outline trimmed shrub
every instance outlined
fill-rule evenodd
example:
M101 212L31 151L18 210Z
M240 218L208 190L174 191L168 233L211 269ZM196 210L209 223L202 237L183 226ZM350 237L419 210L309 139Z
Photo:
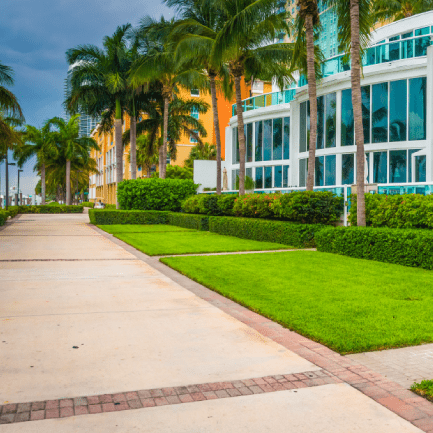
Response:
M179 211L181 208L181 202L188 197L196 194L196 186L192 180L172 179L138 179L134 180L126 180L118 184L118 199L121 209L126 210L149 210L172 211Z
M34 214L38 213L43 214L53 214L76 213L83 213L83 206L71 205L70 206L66 205L33 205L29 206L22 205L18 206L13 206L8 208L12 212L16 212L16 214Z
M209 217L201 215L188 214L174 213L174 212L169 214L168 219L168 224L182 227L204 231L209 231Z
M8 212L1 210L0 211L0 226L3 226L7 220L9 215L8 216Z
M131 210L127 211L119 210L91 209L89 211L89 218L91 223L97 225L127 224L168 224L168 220L169 212L157 211L143 211Z
M332 192L322 191L295 191L288 194L281 194L276 197L271 204L271 208L275 216L290 221L308 224L330 224L338 221L343 212L344 198L335 196Z
M273 242L303 248L315 247L315 234L324 227L322 225L304 224L293 223L284 221L277 221L231 217L209 217L209 231L217 233L247 239L262 241Z
M82 202L80 205L84 207L88 207L92 208L94 207L94 203L92 202Z
M12 207L8 207L8 208L7 212L6 209L4 212L9 216L12 218L14 218L19 212L20 214L18 206L14 206Z
M229 216L233 215L233 209L235 201L238 196L233 194L215 195L217 194L201 194L199 195L191 196L182 202L182 210L187 213L202 214L218 216Z
M365 194L366 208L366 222L367 226L378 227L405 228L433 228L433 195L429 195L425 196L417 194L394 195L374 194ZM350 213L348 220L352 226L357 226L357 200L356 195L352 195Z
M253 218L272 218L275 216L272 208L272 204L281 194L277 193L273 194L264 193L266 194L247 194L243 196L237 198L234 205L233 211L236 216L239 216Z
M316 244L319 251L339 254L361 259L365 259L427 269L433 269L433 233L427 230L401 229L358 227L329 227L316 234Z

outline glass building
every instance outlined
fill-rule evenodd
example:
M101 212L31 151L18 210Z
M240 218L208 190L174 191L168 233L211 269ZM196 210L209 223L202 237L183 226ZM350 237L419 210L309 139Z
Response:
M365 179L368 184L374 184L377 192L394 193L415 193L430 194L433 190L433 130L433 50L430 46L433 35L433 12L428 12L381 27L372 35L371 44L363 59L362 99L363 126L365 149ZM305 188L307 176L310 127L310 112L307 84L301 80L296 88L246 99L243 103L246 145L246 175L255 180L255 191L288 191ZM350 65L344 64L341 56L335 56L323 63L324 78L317 86L317 103L318 109L315 172L315 185L317 189L326 189L339 193L349 190L356 181L356 147L350 71ZM229 123L226 145L226 155L232 190L239 171L239 146L236 116Z

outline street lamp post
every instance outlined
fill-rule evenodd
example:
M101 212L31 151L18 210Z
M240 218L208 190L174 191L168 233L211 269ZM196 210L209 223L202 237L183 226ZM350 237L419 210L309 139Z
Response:
M18 169L18 198L17 200L18 204L22 204L22 200L20 194L20 173L24 171L22 169Z
M9 201L9 186L8 171L8 167L9 165L13 166L17 164L13 163L8 163L8 153L6 149L6 155L5 160L6 164L5 164L6 190L6 210L8 209Z

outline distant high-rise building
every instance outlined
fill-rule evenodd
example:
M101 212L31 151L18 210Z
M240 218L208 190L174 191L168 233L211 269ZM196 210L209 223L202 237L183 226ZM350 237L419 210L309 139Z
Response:
M86 136L89 137L94 129L100 121L100 117L93 117L88 115L81 111L80 110L79 129L79 136L82 137ZM67 77L65 80L65 100L69 96L72 89L71 80L71 76L74 65L71 65L68 70ZM71 116L66 110L65 115L65 119L69 120Z

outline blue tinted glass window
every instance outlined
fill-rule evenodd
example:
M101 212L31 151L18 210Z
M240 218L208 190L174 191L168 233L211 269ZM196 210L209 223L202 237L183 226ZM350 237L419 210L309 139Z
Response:
M316 145L317 149L323 149L324 147L324 138L325 116L325 96L321 96L317 98L317 143Z
M307 127L306 125L307 132L306 143L307 151L309 150L310 134L310 104L308 100L307 102Z
M255 188L260 189L264 188L263 187L263 167L256 167L255 170Z
M372 128L373 134L373 143L382 143L388 141L388 83L381 83L372 86L373 100L372 118L373 122Z
M326 117L326 135L325 133L326 141L326 148L331 148L336 146L336 93L332 93L325 96L325 103L326 109L325 107Z
M324 165L325 161L323 156L321 156L315 158L315 186L324 186L324 175L325 169Z
M413 182L412 177L412 155L420 150L421 149L409 149L408 152L408 182Z
M415 36L419 36L428 35L430 33L430 29L429 27L425 27L420 29L415 30Z
M361 88L362 96L362 111L363 121L364 141L365 145L370 143L370 121L371 117L370 102L371 98L370 97L370 86L365 86Z
M264 156L263 160L266 161L270 161L272 158L272 120L264 120L264 125L263 142Z
M407 150L397 150L395 151L389 151L389 169L390 183L407 183Z
M263 123L264 122L260 121L255 123L255 161L259 162L263 160Z
M407 137L407 80L401 80L399 81L394 81L390 83L390 120L389 118L390 138L390 142L402 141L406 141Z
M299 152L304 152L307 150L306 137L307 136L306 129L307 106L307 105L306 101L300 104L300 137L299 148Z
M409 81L409 92L410 96L409 107L409 140L426 140L426 87L427 83L425 77L411 79Z
M288 187L289 183L289 165L285 165L284 167L283 165L283 187Z
M373 161L373 183L387 183L387 152L374 152Z
M288 160L290 159L290 117L286 117L285 119L284 117L284 136L283 140L284 142L283 159Z
M252 162L253 158L253 125L254 124L250 123L246 125L246 161L248 162Z
M341 124L341 146L347 146L354 145L354 121L352 101L352 93L351 89L347 89L342 91Z
M282 166L275 166L274 169L274 187L277 188L281 188L282 186L282 181L283 173Z
M278 119L274 119L273 122L273 160L280 160L282 159L283 141L282 143L283 138L283 134L282 127L283 129L282 119L280 118Z
M272 188L272 167L265 167L264 170L265 183L264 187L267 188Z
M354 154L343 154L342 157L342 184L345 185L350 185L354 184Z
M239 157L239 148L238 131L237 127L236 127L232 129L233 134L232 141L233 139L232 152L232 158L234 164L239 163L240 158Z
M337 184L336 183L336 155L327 155L325 159L325 185L329 186Z
M308 168L308 158L304 158L306 159L300 159L299 162L299 187L305 187L306 185L307 174Z
M422 155L420 156L415 157L415 182L426 182L426 155Z
M431 37L428 36L416 39L415 40L415 55L416 57L425 56L427 53L427 49L429 45L430 47L430 38Z

